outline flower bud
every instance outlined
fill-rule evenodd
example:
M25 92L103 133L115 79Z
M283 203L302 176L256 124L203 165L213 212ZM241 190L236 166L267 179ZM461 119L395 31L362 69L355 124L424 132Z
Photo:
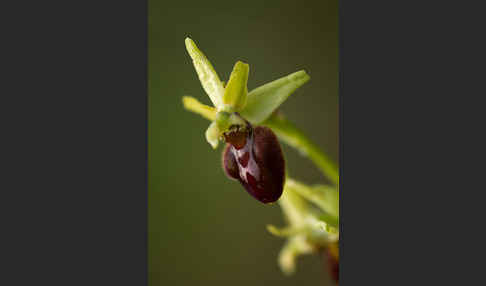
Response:
M274 202L279 199L282 194L283 190L285 175L285 163L280 145L274 133L269 128L259 126L254 128L248 124L246 128L231 131L224 134L225 139L228 143L223 153L223 168L228 177L239 181L250 195L264 203L269 203Z

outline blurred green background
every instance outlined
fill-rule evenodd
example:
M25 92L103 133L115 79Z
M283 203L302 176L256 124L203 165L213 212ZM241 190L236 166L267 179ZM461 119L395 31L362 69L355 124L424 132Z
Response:
M310 81L298 90L283 104L281 109L291 121L300 127L337 162L338 152L338 1L173 1L149 0L149 107L148 135L149 177L149 286L166 285L333 285L324 269L325 263L321 256L303 256L298 261L296 275L285 277L278 267L277 256L285 240L270 235L265 228L266 224L284 225L284 221L278 205L263 205L248 195L239 184L226 178L221 168L221 147L215 152L205 140L204 133L210 122L197 115L184 110L181 101L182 95L190 95L209 105L210 101L203 91L184 45L185 36L190 36L211 61L222 80L227 80L235 62L241 60L250 64L249 90L265 83L304 68L311 77ZM286 161L292 176L307 183L318 183L326 181L312 163L287 146L283 145Z

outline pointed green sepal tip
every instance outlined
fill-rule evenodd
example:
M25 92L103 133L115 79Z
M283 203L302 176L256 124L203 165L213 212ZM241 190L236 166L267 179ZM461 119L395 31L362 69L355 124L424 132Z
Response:
M218 146L220 134L220 130L217 125L216 122L212 122L208 128L205 133L206 139L213 149L216 149Z
M195 68L202 86L203 88L210 98L214 106L219 109L223 107L222 103L222 99L224 94L224 87L217 74L210 62L202 52L198 48L192 39L186 37L185 41L186 49L193 61L193 64Z
M310 80L310 76L303 70L301 70L266 84L255 89L248 93L246 107L242 110L241 115L253 124L259 124L266 120L295 90Z
M226 85L224 94L223 99L223 103L228 110L229 111L240 111L244 108L246 104L248 91L247 86L248 79L249 73L249 65L238 60L234 66L232 73L231 73L229 81Z
M186 36L185 41L186 48L190 56L194 59L199 51L193 40Z

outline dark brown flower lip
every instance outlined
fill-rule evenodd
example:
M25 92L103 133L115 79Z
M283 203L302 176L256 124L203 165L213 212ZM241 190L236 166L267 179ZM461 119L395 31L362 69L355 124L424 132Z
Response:
M253 128L249 123L245 130L236 130L224 135L228 143L223 153L223 168L226 174L229 178L238 180L249 194L258 200L264 203L272 203L279 199L283 191L285 171L285 163L279 142L276 137L270 129L266 127L258 126Z

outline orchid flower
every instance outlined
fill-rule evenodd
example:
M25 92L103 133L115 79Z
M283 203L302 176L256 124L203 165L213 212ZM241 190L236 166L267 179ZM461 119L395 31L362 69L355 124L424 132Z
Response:
M306 72L302 70L291 74L263 85L249 92L248 93L247 84L249 73L249 65L240 61L237 61L226 85L223 83L210 62L207 58L190 38L186 38L185 42L187 51L191 57L203 89L209 97L213 106L204 105L194 98L187 96L183 96L183 103L186 109L195 112L212 121L205 134L208 142L213 148L217 148L219 140L222 138L223 133L228 131L230 127L236 125L241 126L245 125L244 119L254 125L261 124L298 88L307 82L310 78ZM235 113L239 113L238 117Z

